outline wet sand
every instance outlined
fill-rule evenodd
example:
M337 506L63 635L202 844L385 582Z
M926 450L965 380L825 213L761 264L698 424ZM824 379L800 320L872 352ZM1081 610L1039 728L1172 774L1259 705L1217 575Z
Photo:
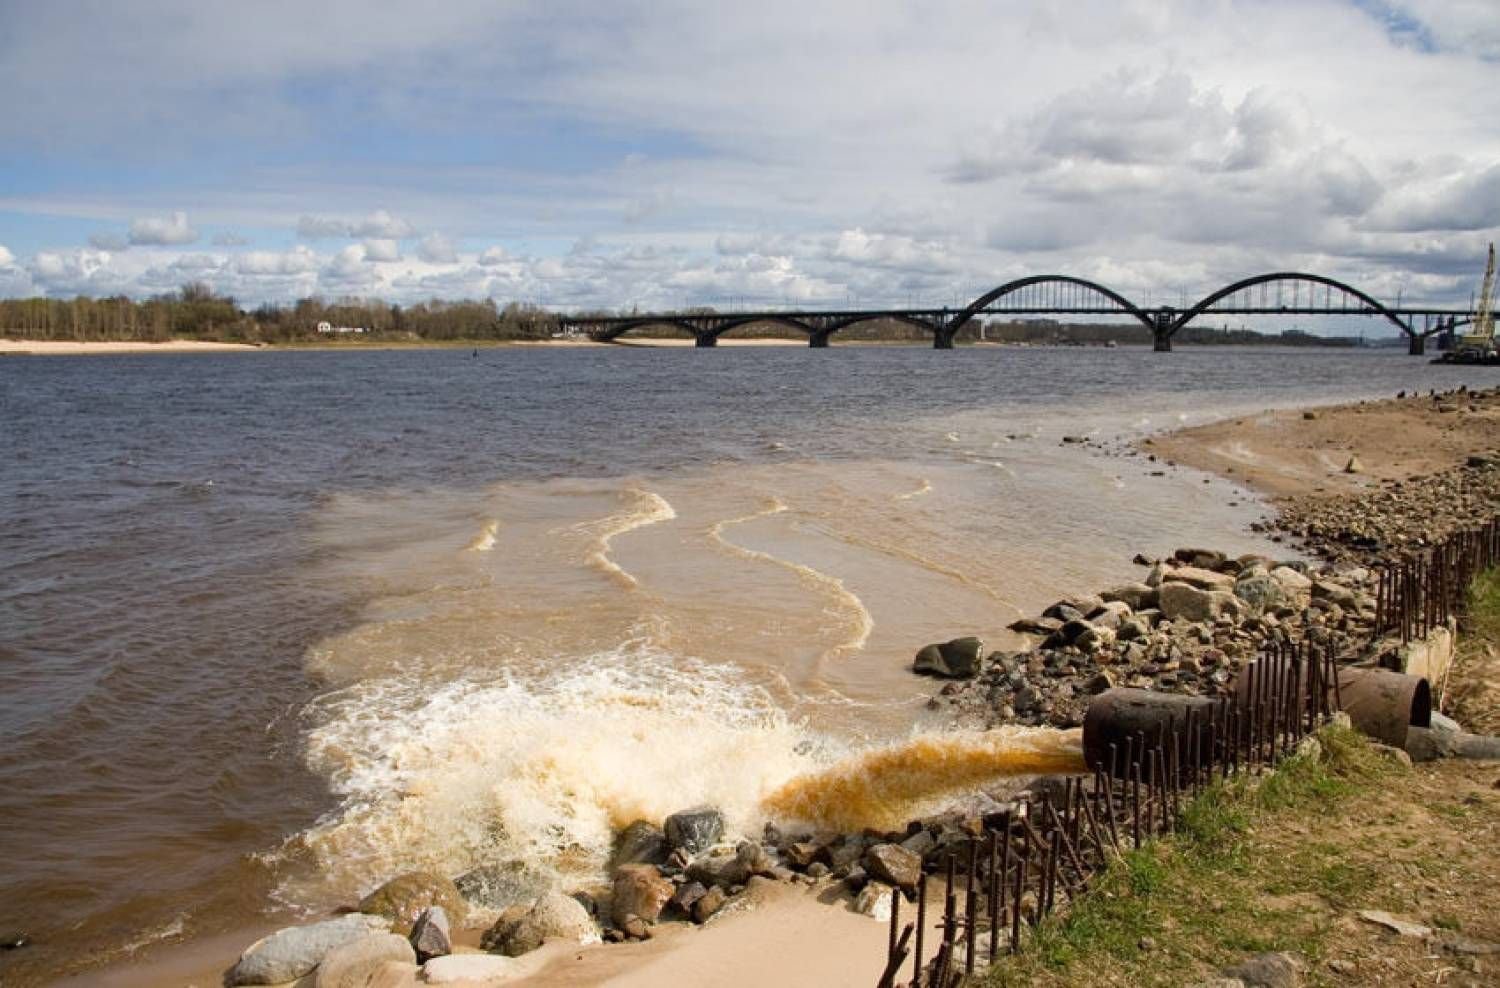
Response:
M1462 464L1470 455L1500 449L1500 401L1484 396L1451 393L1446 395L1399 398L1301 410L1279 410L1233 418L1141 440L1141 448L1164 460L1210 472L1274 497L1334 494L1365 489L1381 481L1426 474ZM1355 473L1346 471L1352 457L1357 461Z

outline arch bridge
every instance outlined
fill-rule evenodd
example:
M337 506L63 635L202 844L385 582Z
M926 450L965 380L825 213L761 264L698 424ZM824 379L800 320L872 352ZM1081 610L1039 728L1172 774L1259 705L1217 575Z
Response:
M1151 332L1156 351L1171 351L1173 338L1185 325L1202 316L1237 315L1349 315L1381 318L1391 323L1408 338L1410 354L1422 354L1427 338L1472 320L1474 313L1468 309L1389 305L1348 283L1313 273L1283 271L1261 274L1230 284L1183 308L1139 306L1120 293L1089 279L1057 274L1030 276L1007 282L979 296L964 309L932 308L838 310L775 310L729 313L653 313L624 316L564 316L559 321L563 330L586 334L597 341L615 341L635 329L669 326L691 334L697 347L714 347L723 334L754 324L779 324L806 333L813 348L827 347L833 334L861 322L887 320L913 325L932 335L936 349L951 349L960 330L980 316L1078 315L1119 317L1138 321Z

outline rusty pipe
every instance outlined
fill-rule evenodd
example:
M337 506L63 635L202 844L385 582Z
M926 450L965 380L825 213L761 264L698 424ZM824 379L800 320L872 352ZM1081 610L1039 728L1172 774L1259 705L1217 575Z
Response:
M1353 726L1369 736L1392 746L1405 749L1409 727L1429 728L1431 723L1432 702L1430 685L1426 679L1377 668L1342 667L1337 672L1337 686L1342 702L1342 708L1349 716Z
M1111 747L1129 749L1131 740L1138 735L1155 737L1160 732L1169 737L1175 724L1185 724L1190 710L1196 724L1204 724L1208 711L1218 702L1212 698L1155 692L1130 688L1114 688L1095 696L1087 708L1083 729L1084 760L1090 768L1114 774L1120 771L1111 756ZM1189 778L1196 765L1178 764L1175 768ZM1128 753L1124 772L1131 772ZM1144 753L1136 752L1133 760L1140 760ZM1201 754L1203 750L1201 746L1195 750Z

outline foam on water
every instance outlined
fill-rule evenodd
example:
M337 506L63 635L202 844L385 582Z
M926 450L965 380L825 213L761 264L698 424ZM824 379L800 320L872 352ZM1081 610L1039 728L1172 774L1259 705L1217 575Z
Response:
M592 526L595 536L586 559L589 565L608 575L628 589L638 586L638 580L608 557L613 538L643 527L675 519L677 515L671 504L655 492L633 488L625 492L629 502L626 510L608 517Z
M498 520L490 519L482 527L479 535L469 542L465 547L466 551L483 552L488 552L492 550L495 544L499 526Z
M972 789L996 778L1022 775L1084 773L1081 730L1006 728L991 731L918 735L908 741L856 753L824 769L793 779L764 800L764 809L771 818L849 832L865 828L898 829L940 797Z
M763 691L743 684L730 669L694 664L637 644L583 659L557 675L452 682L438 686L402 677L364 682L318 699L308 709L307 763L327 780L340 805L294 843L312 855L317 873L311 889L284 888L287 898L304 902L326 888L350 896L402 871L420 867L454 875L479 865L521 858L580 879L598 874L608 856L613 832L639 818L659 822L672 812L704 802L720 807L732 832L751 833L759 826L761 797L831 758L831 744L788 719Z
M789 507L777 497L769 497L761 510L750 514L720 521L709 528L709 537L729 552L742 558L770 563L790 570L804 583L824 593L832 600L835 609L846 614L847 638L826 653L827 657L848 655L864 649L874 628L874 619L862 600L845 586L843 580L805 565L734 543L723 537L727 528L785 512Z
M928 493L930 493L933 489L929 479L923 478L915 489L894 495L892 499L900 501L910 500Z

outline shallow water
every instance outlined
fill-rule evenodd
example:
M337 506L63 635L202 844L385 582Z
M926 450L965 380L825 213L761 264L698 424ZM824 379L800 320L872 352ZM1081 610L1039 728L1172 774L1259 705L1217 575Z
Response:
M1440 368L1395 353L1197 349L1162 356L1139 350L838 348L805 349L408 351L11 359L0 369L0 774L0 926L28 929L38 946L0 957L5 983L36 981L80 958L115 959L147 942L228 929L271 908L316 909L345 901L398 870L424 865L455 873L496 858L527 857L579 876L597 868L613 826L711 800L743 831L778 813L771 794L842 759L934 729L921 705L929 687L906 671L916 646L967 633L1004 648L1007 622L1060 594L1131 576L1130 556L1199 541L1241 551L1265 547L1242 529L1257 507L1232 486L1058 443L1064 433L1115 437L1260 407L1488 382L1484 368Z

